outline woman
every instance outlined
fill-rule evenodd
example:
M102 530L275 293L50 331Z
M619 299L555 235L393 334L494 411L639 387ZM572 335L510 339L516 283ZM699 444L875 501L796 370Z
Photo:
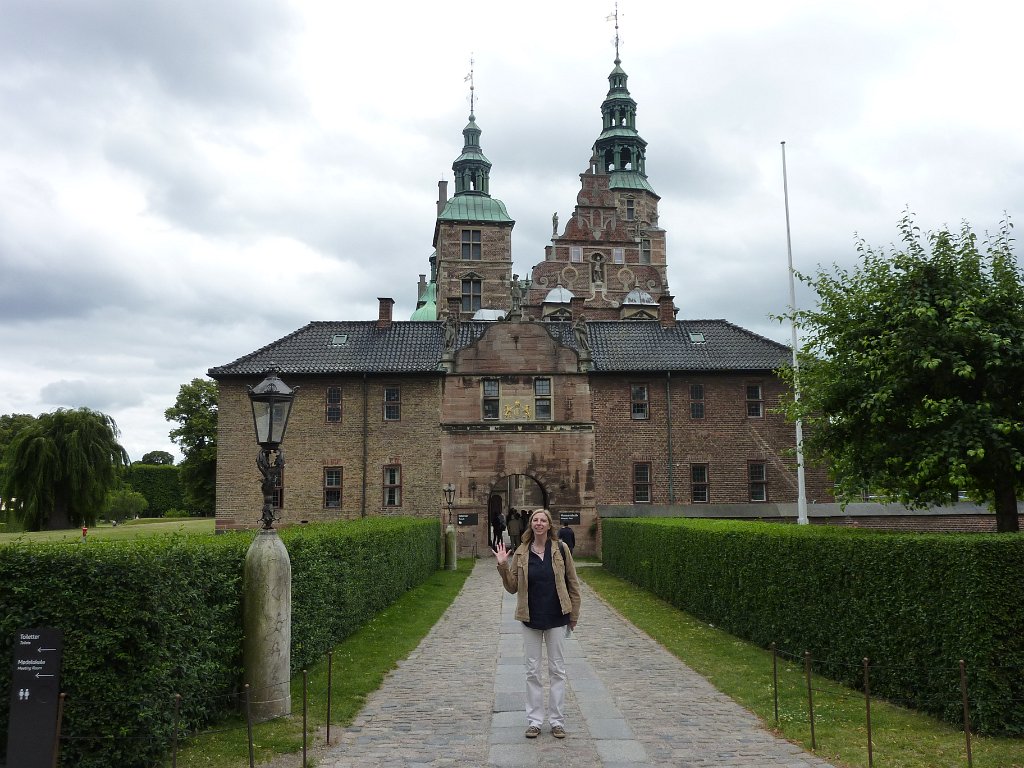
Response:
M564 639L577 623L581 604L580 587L571 553L553 535L553 518L547 509L538 509L533 512L521 542L512 553L500 541L494 549L499 573L508 592L517 595L515 618L523 623L524 661L526 672L526 712L528 723L525 738L537 738L545 718L540 666L542 644L546 644L550 683L549 712L548 718L553 736L560 739L565 737L564 720L564 705L566 674L562 648Z

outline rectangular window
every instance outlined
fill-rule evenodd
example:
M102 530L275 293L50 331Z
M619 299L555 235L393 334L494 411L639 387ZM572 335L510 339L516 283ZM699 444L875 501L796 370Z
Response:
M551 387L551 378L536 378L534 381L534 392L535 396L534 405L534 411L535 419L540 420L551 420L552 416Z
M272 505L273 509L280 510L284 508L284 492L283 469L277 473L275 480L274 492Z
M649 418L649 410L648 387L644 384L631 385L631 418L634 420L645 420Z
M624 264L625 249L620 247L612 248L612 259L613 263L618 264Z
M635 463L633 469L633 497L634 503L651 503L651 467L650 463Z
M498 379L484 379L482 382L482 409L483 419L498 419L500 415L500 408L499 397L500 391Z
M463 260L481 260L481 230L473 229L463 229L461 233L461 245L462 251L461 255Z
M581 246L570 246L570 261L573 263L582 263L583 259Z
M761 385L755 384L746 386L746 406L747 416L757 418L763 417L764 413Z
M341 509L342 482L342 467L329 467L324 469L324 508Z
M401 469L400 465L384 466L383 491L383 505L386 507L394 507L401 506Z
M384 390L383 413L383 421L399 421L401 418L401 396L399 387L386 387Z
M342 392L341 387L328 387L326 391L326 395L325 416L328 423L334 423L341 422L342 418L342 401L341 396Z
M464 279L462 282L462 312L475 312L481 308L482 304L482 281L478 279Z
M651 241L646 238L641 239L640 256L640 264L651 264Z
M709 499L708 477L709 473L707 464L691 464L691 495L692 503L708 503Z
M626 198L626 221L633 221L635 217L635 201L631 198Z
M703 384L690 384L690 414L692 419L703 419L705 416L704 390Z
M766 464L763 462L750 462L748 465L748 471L751 502L767 502L767 483Z

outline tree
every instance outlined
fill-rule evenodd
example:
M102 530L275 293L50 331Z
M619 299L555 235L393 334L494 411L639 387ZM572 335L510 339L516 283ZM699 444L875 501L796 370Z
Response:
M7 448L15 436L21 429L35 421L35 417L25 414L5 414L0 416L0 522L7 520L7 511L12 501L4 496L2 490L2 482L4 462L4 456Z
M125 486L117 490L107 493L105 511L107 518L116 522L128 519L134 519L141 516L147 509L149 505L144 495L135 491L129 486Z
M171 453L164 451L150 451L142 456L138 463L152 465L173 465L174 461L174 457Z
M130 461L125 451L117 441L119 432L114 420L108 415L85 408L62 409L40 416L16 434L7 449L0 484L0 496L10 501L10 512L29 530L53 530L93 524L102 510L107 492L118 483L118 470Z
M818 308L793 314L804 334L799 367L799 402L788 403L791 417L800 416L808 427L807 455L826 461L835 476L838 496L846 501L868 490L913 508L947 503L961 492L995 510L998 532L1018 531L1017 497L1024 471L1024 287L1012 250L1011 223L1005 219L996 234L986 239L979 250L976 236L965 223L959 232L920 233L909 213L900 222L902 244L881 252L857 241L862 262L853 272L834 266L834 275L820 269L813 275L800 277L818 293Z
M185 457L179 466L181 470L181 481L185 491L186 502L191 509L202 515L213 515L215 511L217 440L217 385L214 381L197 378L188 383L181 385L175 405L165 411L165 418L180 425L169 433L171 440L180 446Z

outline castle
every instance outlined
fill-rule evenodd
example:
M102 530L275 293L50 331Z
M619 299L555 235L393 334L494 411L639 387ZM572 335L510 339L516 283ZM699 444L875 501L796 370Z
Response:
M409 322L393 318L393 298L380 298L376 321L315 321L235 361L209 370L220 387L217 494L217 530L256 527L261 498L253 464L255 449L247 390L273 365L290 386L300 386L283 448L288 460L275 502L283 524L387 514L449 517L441 487L450 483L457 487L451 516L457 524L460 555L485 551L488 520L499 511L547 506L556 518L577 528L578 552L593 553L601 516L637 514L654 508L672 513L776 517L798 499L794 429L776 410L786 386L774 372L790 360L789 348L723 320L680 320L668 285L666 233L658 224L658 196L647 176L645 141L640 136L626 75L617 54L601 110L602 126L591 152L572 214L562 227L554 215L550 244L527 278L512 273L512 217L490 190L490 164L481 147L481 131L472 108L454 166L454 194L440 181L429 274L419 275L417 308ZM826 473L812 467L807 474L808 496L830 499Z

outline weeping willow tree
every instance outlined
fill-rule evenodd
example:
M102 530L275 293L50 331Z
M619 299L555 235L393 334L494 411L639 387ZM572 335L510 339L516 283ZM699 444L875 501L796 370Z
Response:
M118 441L119 429L111 416L87 408L62 409L43 415L17 433L4 454L3 474L0 478L0 494L11 515L20 521L26 530L54 530L93 524L104 507L107 492L116 485L118 468L129 463L128 455Z

